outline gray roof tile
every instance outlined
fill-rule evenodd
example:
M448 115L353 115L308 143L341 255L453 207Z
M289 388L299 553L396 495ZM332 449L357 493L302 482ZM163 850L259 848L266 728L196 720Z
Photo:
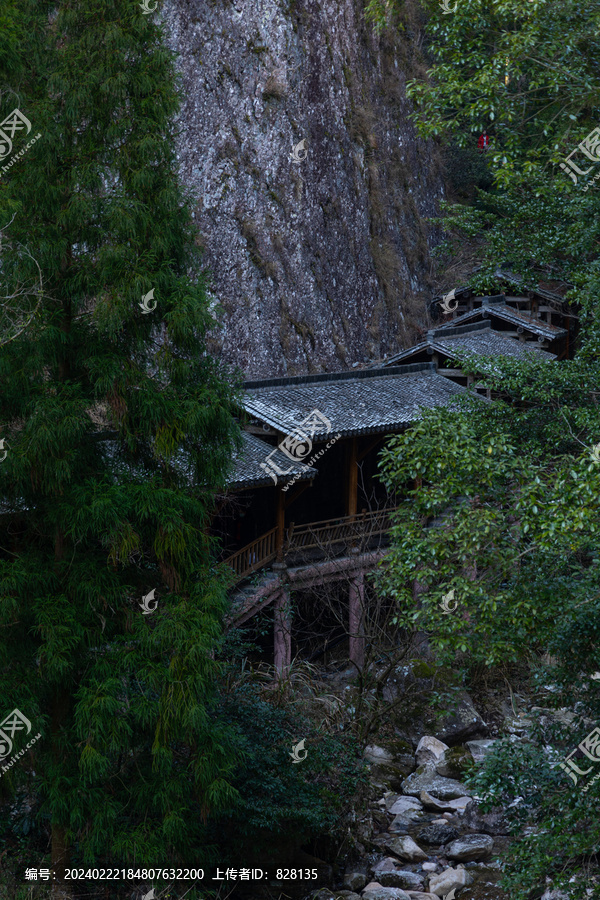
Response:
M246 393L243 405L249 415L258 421L269 425L281 434L292 433L312 411L316 410L330 422L330 428L322 422L315 423L312 440L316 442L327 440L338 433L343 437L399 431L404 426L420 418L422 408L430 408L455 406L458 396L466 393L466 389L435 372L433 363L387 369L385 368L312 376L245 383Z
M293 462L279 450L249 432L243 432L244 445L240 452L233 455L234 467L228 481L228 488L232 490L266 486L274 486L274 479L260 466L270 457L279 469L287 472L286 476L278 475L278 483L284 484L296 476L298 481L309 479L319 474L316 469L298 462Z
M489 320L480 326L477 322L474 328L460 327L456 329L457 334L451 333L446 336L441 328L430 332L430 340L423 341L389 358L384 365L389 366L410 358L431 349L455 360L461 353L477 354L482 356L493 357L503 356L518 359L531 359L542 362L548 362L556 359L555 355L534 345L522 342L491 329Z
M566 334L566 330L550 324L529 314L520 312L511 307L504 304L491 304L479 307L437 327L436 332L442 329L451 328L476 320L496 317L502 320L523 328L545 339L553 340Z

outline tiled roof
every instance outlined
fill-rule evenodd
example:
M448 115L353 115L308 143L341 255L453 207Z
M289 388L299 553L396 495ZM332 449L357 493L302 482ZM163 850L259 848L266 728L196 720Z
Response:
M553 325L501 303L495 304L490 303L489 305L484 305L462 315L442 325L437 327L436 331L453 327L483 318L497 318L523 328L544 339L553 340L566 334L566 330Z
M249 415L258 421L269 425L281 434L290 434L296 429L302 429L303 421L316 410L329 424L316 416L313 425L305 427L315 442L327 440L333 435L350 436L393 432L420 418L422 408L453 406L459 395L467 394L466 389L436 373L433 363L392 368L382 368L313 376L306 376L245 383L246 394L243 405Z
M462 353L476 354L489 357L501 356L547 362L556 359L555 355L539 348L535 345L522 342L492 329L488 319L483 322L455 328L436 329L428 333L428 339L389 358L384 365L389 366L401 361L406 360L430 349L453 359Z
M298 481L309 479L317 475L317 470L300 462L293 462L278 449L267 443L249 432L243 432L242 436L244 443L242 450L233 455L234 467L228 481L228 489L240 489L274 485L275 483L271 475L260 466L270 460L276 465L278 469L287 473L278 477L278 483L284 484L293 478Z

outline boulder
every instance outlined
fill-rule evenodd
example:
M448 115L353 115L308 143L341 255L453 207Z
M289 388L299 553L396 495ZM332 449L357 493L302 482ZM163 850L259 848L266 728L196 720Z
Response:
M380 746L374 745L370 745L365 748L363 755L366 760L372 764L376 764L389 762L393 762L393 757L391 753Z
M383 835L376 840L386 850L393 855L403 860L410 862L415 862L427 860L428 856L415 842L409 835L396 837Z
M415 767L414 757L410 754L403 754L396 756L388 750L377 745L370 745L365 748L364 757L371 765L371 774L374 779L390 785L392 788L399 789L401 780L413 771Z
M375 882L366 886L362 894L362 900L410 900L409 895L401 889L385 887Z
M366 867L361 864L355 864L346 868L343 879L343 886L351 891L357 892L363 889L367 883L368 880Z
M395 835L405 835L409 834L411 829L415 827L415 822L411 819L405 816L397 815L387 828L388 832Z
M445 751L449 749L448 745L440 741L435 737L426 735L421 738L416 749L416 760L417 766L425 766L429 765L434 766L443 756Z
M472 756L474 763L481 763L485 758L485 757L491 753L497 741L489 739L490 740L475 740L467 741L466 745Z
M457 746L448 749L438 761L435 766L436 772L441 776L450 778L459 779L464 776L467 769L474 763L470 752L464 746Z
M429 882L429 891L439 897L444 897L453 889L457 889L472 884L473 879L465 869L459 869L449 868L438 875L431 875Z
M424 881L422 877L414 872L397 868L395 860L387 858L378 862L374 869L374 877L379 883L385 887L392 887L418 890L424 888Z
M455 799L469 794L469 790L459 782L453 779L444 778L431 769L420 767L416 772L408 776L402 783L402 789L405 794L420 797L421 791L425 791L430 795L438 799L447 800Z
M371 868L373 874L375 879L382 884L384 883L379 879L379 875L386 872L395 871L397 867L397 860L391 857L386 857L376 862Z
M463 862L482 860L487 858L491 855L493 848L493 838L486 834L470 834L453 841L446 849L445 854L449 859L456 860Z
M475 801L471 800L466 806L464 813L464 823L471 831L493 835L505 835L509 834L508 827L503 811L499 809L485 814L481 814Z
M485 733L487 726L476 710L471 699L467 693L463 692L460 696L456 705L448 716L443 718L435 736L441 741L446 742L452 745L460 743L481 733Z
M451 809L447 810L449 811L457 812L462 814L466 809L468 807L469 803L474 802L471 797L467 796L463 796L456 799L451 800L447 802L447 806Z
M360 895L354 892L347 890L341 890L343 891L338 891L334 894L335 900L361 900Z
M407 796L399 796L388 809L389 812L394 815L403 814L412 810L421 811L422 807L420 800L415 797Z
M436 871L438 867L437 863L433 862L424 862L423 864L422 862L422 867L423 871L430 872L434 872Z
M433 824L421 830L417 836L418 840L431 845L440 846L451 841L455 841L459 836L459 832L454 828L445 822L444 824Z
M450 801L440 801L433 797L426 791L422 790L420 794L420 799L425 809L436 812L444 812L449 811L453 813L455 812L455 808L450 805Z
M408 891L407 893L409 894L410 900L439 900L438 895L417 891Z
M398 830L398 827L406 827L422 821L425 815L423 811L419 809L412 808L405 811L407 812L397 814L392 823L394 830Z

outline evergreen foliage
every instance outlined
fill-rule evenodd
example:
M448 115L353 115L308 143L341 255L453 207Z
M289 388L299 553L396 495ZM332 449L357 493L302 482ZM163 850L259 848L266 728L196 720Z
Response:
M6 714L18 707L43 735L27 758L2 778L2 789L14 791L33 766L52 833L52 864L58 873L67 862L202 863L206 817L236 799L230 776L237 756L228 727L216 719L213 692L226 589L215 569L207 531L214 494L223 484L237 431L233 418L234 387L205 350L205 334L212 321L200 269L188 199L177 184L175 144L179 100L173 54L165 49L161 29L130 0L85 0L75 3L25 0L4 6L0 15L7 28L0 63L23 112L42 137L0 180L0 220L8 237L2 252L2 280L26 305L41 297L30 290L38 265L44 279L40 305L28 329L0 349L0 420L9 455L0 467L0 693ZM145 617L138 603L152 589L157 590L158 609ZM153 288L156 310L145 315L138 304ZM15 104L11 94L2 109L4 117ZM18 46L19 66L11 67Z

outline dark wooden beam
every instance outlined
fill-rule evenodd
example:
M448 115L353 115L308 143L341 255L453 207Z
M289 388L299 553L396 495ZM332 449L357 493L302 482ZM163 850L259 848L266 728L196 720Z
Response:
M380 435L370 442L367 447L357 454L357 462L361 462L368 454L375 447L389 435Z
M357 463L357 439L355 435L347 443L347 458L346 499L346 515L352 516L356 515L357 509L358 464Z
M291 505L307 488L312 487L312 478L310 481L306 481L298 485L294 491L289 495L286 491L286 496L284 499L284 509L288 509Z
M276 492L276 518L277 536L276 540L277 554L277 561L280 562L283 560L283 550L285 530L285 498L280 486L278 486Z

